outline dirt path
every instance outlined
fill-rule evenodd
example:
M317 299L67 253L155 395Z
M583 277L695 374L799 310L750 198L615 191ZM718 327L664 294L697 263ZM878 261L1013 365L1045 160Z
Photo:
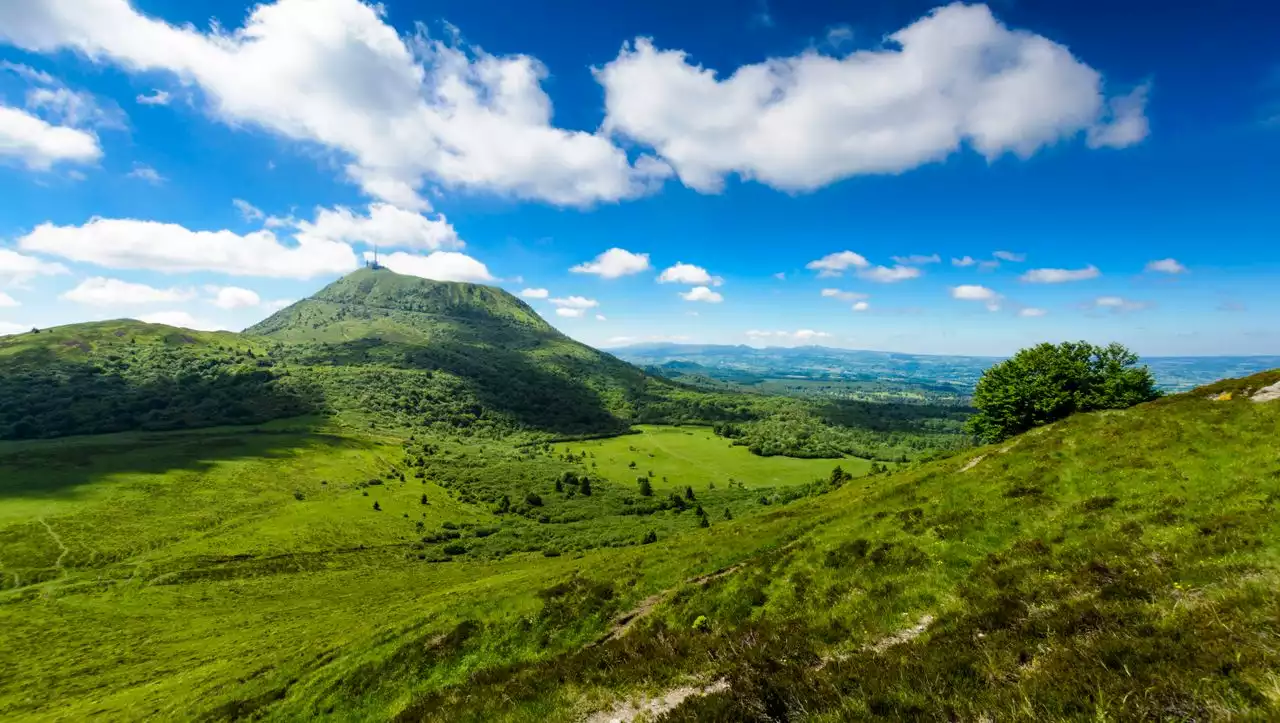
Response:
M656 608L674 589L669 589L648 597L643 600L634 608L616 618L606 634L591 644L592 648L625 636L635 624L652 613ZM740 563L717 571L687 579L684 583L693 585L704 584L724 577L734 573L743 567L744 563Z
M672 689L656 697L643 696L633 701L621 702L608 711L597 712L585 719L585 723L632 723L637 720L648 719L662 715L673 710L686 700L692 697L711 694L728 689L728 683L722 680L701 686L683 686Z
M42 516L38 521L44 526L50 536L61 550L61 552L55 563L55 566L65 577L66 571L63 567L63 561L70 551L58 534L52 528Z

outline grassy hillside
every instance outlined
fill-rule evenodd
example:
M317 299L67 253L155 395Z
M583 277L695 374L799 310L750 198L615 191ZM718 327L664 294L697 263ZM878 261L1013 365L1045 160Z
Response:
M834 458L849 454L886 459L912 458L965 445L957 410L898 405L812 403L777 397L701 390L657 377L562 335L513 295L494 287L433 281L365 268L341 279L240 334L210 334L127 321L80 324L0 339L0 439L25 439L144 430L189 429L236 423L259 423L298 416L323 416L345 427L397 434L424 433L473 439L541 439L616 434L636 423L740 423L745 433L738 440L759 454Z
M997 445L883 475L803 486L801 496L762 506L757 490L697 487L694 504L652 506L624 485L552 445L523 447L420 436L412 441L294 425L264 428L0 443L0 630L0 716L7 720L158 719L569 721L621 709L636 694L684 699L666 711L667 720L1006 720L1273 719L1280 714L1280 601L1280 469L1274 449L1280 402L1253 403L1246 392L1280 380L1276 373L1215 388L1233 395L1215 402L1202 391L1122 411L1078 416Z

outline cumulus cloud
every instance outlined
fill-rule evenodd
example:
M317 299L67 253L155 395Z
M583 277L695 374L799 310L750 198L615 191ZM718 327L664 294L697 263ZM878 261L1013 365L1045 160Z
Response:
M601 321L602 322L607 321L607 317L601 314L596 314L595 317L597 321Z
M167 179L153 168L145 164L135 163L132 170L125 177L141 180L156 185L164 183Z
M1023 262L1026 258L1025 254L1001 250L994 252L993 256L997 259L1012 262Z
M155 303L170 303L186 301L194 298L196 294L194 290L177 288L160 289L145 284L129 282L118 279L102 277L92 277L82 281L74 288L62 294L62 299L88 305L98 306L137 305Z
M898 264L909 265L918 265L934 263L938 263L942 260L938 254L925 255L917 254L905 256L895 256L891 257L894 262Z
M0 64L0 70L11 72L15 74L30 83L45 85L57 85L58 81L48 73L23 64L14 63L9 61L2 61Z
M851 268L865 268L870 264L862 255L846 250L830 254L806 264L807 269L819 271L819 277L831 277L840 276L847 270Z
M387 254L380 254L378 258L380 264L397 273L416 276L432 280L477 283L496 281L485 264L470 256L457 251L436 251L426 255L398 252ZM372 253L365 253L365 259L372 259Z
M89 127L109 129L122 129L127 127L126 117L122 111L109 101L101 102L92 94L71 89L56 82L54 86L33 88L28 91L25 98L27 108L38 112L49 121L72 127Z
M1113 313L1120 313L1141 310L1146 308L1150 305L1145 302L1131 300L1117 296L1104 296L1095 298L1091 306L1097 309L1107 310Z
M30 170L45 171L62 162L86 164L98 161L104 154L94 133L71 127L51 124L23 110L11 107L0 105L0 159L8 158L19 162ZM5 12L0 8L0 17Z
M960 285L951 288L950 293L953 298L958 300L983 302L988 310L993 312L1001 309L1002 296L990 288L979 285Z
M1047 312L1044 309L1032 307L1025 307L1018 310L1018 315L1022 317L1032 318L1045 316Z
M1095 279L1100 276L1100 271L1096 266L1090 265L1081 269L1068 269L1046 268L1030 270L1021 276L1019 280L1030 283L1062 283Z
M595 72L605 90L606 116L603 129L653 147L686 185L704 192L718 192L730 173L788 191L811 190L852 175L900 172L943 159L967 145L990 160L1009 153L1025 159L1046 146L1088 131L1092 145L1122 146L1142 139L1130 129L1142 118L1142 105L1135 96L1107 100L1099 72L1074 57L1066 47L1035 33L1004 27L985 6L956 3L938 9L889 36L883 48L861 50L837 58L813 50L740 67L724 78L694 63L684 51L660 49L646 37L625 45L617 58Z
M712 290L706 286L697 286L687 292L679 294L684 300L694 302L721 303L724 297L719 293Z
M584 316L586 310L579 308L560 307L555 309L555 313L561 317L574 318L580 318Z
M550 303L559 308L583 310L596 307L600 304L597 300L575 295L564 298L556 298L550 299Z
M972 266L978 263L975 259L967 255L961 258L957 258L953 257L951 260L952 265L958 267L967 267Z
M1123 148L1141 142L1149 133L1149 122L1145 115L1145 108L1149 91L1149 85L1141 85L1128 94L1113 98L1108 102L1105 122L1094 125L1088 131L1087 142L1090 148Z
M22 333L29 331L31 327L26 325L4 321L0 321L0 336L5 336Z
M859 301L852 305L851 309L855 312L863 312L869 310L869 303L866 301Z
M19 247L26 251L43 253L74 261L114 269L141 269L170 273L181 273L205 271L237 275L304 279L323 274L348 272L358 266L356 257L348 243L298 234L295 245L285 245L273 232L264 230L242 235L227 230L211 231L192 230L178 224L132 219L95 218L80 226L59 226L46 222L18 240Z
M859 292L846 291L835 288L824 288L821 292L821 296L827 298L834 298L843 301L851 301L865 299L870 295Z
M519 293L521 297L533 299L545 299L549 297L549 290L544 288L526 288Z
M176 26L143 14L123 0L83 2L0 2L0 38L28 51L52 53L65 48L144 77L165 72L202 91L212 116L234 126L256 126L283 136L333 149L347 159L346 175L376 199L418 211L427 205L420 192L425 181L575 206L646 194L671 173L668 165L648 155L629 163L626 153L602 134L552 126L552 103L540 85L548 72L538 60L526 55L496 56L463 44L453 32L448 43L431 37L421 25L414 36L402 37L386 20L382 6L353 0L280 0L255 4L241 28L201 31L191 25Z
M362 242L379 246L431 250L464 248L464 244L442 213L433 219L419 212L406 210L387 203L369 204L367 216L357 213L346 207L339 206L332 209L318 208L313 222L301 221L296 224L301 235L311 238L351 243Z
M656 280L660 283L679 283L693 285L707 285L718 286L723 284L723 278L716 276L712 276L703 268L695 265L679 262L664 270Z
M1186 267L1175 259L1171 258L1150 261L1145 267L1146 271L1173 274L1183 273L1187 271Z
M917 278L922 275L921 269L914 267L897 265L893 267L878 266L865 268L860 268L857 272L858 278L879 283L892 283Z
M650 268L649 253L633 253L624 249L614 247L600 254L592 261L573 266L570 271L576 273L596 274L605 279L612 279L642 272Z
M159 324L202 331L213 331L226 330L226 327L217 323L193 317L190 313L183 311L161 311L137 317L137 320L147 323Z
M0 290L0 308L14 308L22 305L15 298Z
M55 262L47 262L35 257L19 253L11 249L0 248L0 284L8 284L23 285L38 276L46 276L68 274L69 270L66 266Z
M171 96L168 92L161 90L155 90L149 95L145 94L141 94L136 97L136 102L143 105L163 106L169 104L171 100Z
M261 306L262 302L261 297L254 291L239 287L231 286L227 287L214 287L207 289L214 295L210 303L222 309L229 310Z

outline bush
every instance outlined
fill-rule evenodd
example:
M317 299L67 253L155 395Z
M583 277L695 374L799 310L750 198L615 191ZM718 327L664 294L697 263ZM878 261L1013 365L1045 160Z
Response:
M543 501L539 495L531 491L527 493L525 500L528 505L537 507L543 505Z
M443 547L442 550L445 554L452 556L461 555L467 553L467 548L464 544L458 543L453 543Z
M651 530L646 533L642 539L642 544L649 544L656 543L658 538L655 530Z
M641 477L637 479L639 490L639 495L646 497L652 496L653 492L651 483L648 478Z
M1075 413L1106 409L1122 409L1157 398L1159 394L1152 375L1146 366L1137 367L1138 357L1120 344L1113 343L1106 347L1095 346L1086 342L1066 342L1057 345L1045 343L1019 351L1015 356L988 369L978 382L972 404L980 411L968 421L967 429L986 442L999 441L1038 426L1062 419Z

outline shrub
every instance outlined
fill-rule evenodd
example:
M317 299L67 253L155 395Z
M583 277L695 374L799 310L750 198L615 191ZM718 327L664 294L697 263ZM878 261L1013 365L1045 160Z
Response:
M1122 409L1157 398L1159 394L1152 375L1146 366L1137 367L1138 357L1122 345L1113 343L1106 347L1095 346L1086 342L1065 342L1057 345L1045 343L1019 351L1015 356L988 369L977 384L972 403L979 411L968 422L966 429L987 442L999 441L1038 426L1062 419L1075 413L1106 409Z
M642 539L642 544L649 544L656 543L658 538L655 530L651 530L646 533Z
M467 548L464 544L458 543L453 543L443 547L442 550L445 554L452 556L461 555L467 553Z
M651 483L649 479L644 477L637 478L639 489L639 495L646 497L652 496L653 492Z

